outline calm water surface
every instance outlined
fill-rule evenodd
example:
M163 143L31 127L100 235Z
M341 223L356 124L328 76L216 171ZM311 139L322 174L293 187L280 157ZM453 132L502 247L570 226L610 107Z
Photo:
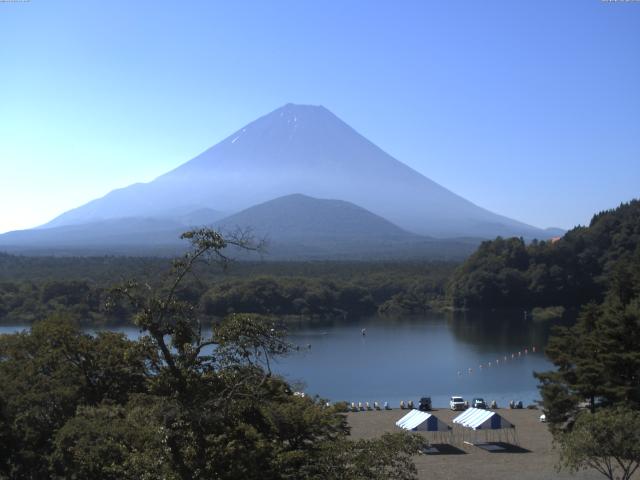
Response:
M435 406L446 406L451 395L462 395L466 400L479 395L487 401L496 400L499 405L506 405L511 399L529 404L540 398L532 372L549 370L553 366L542 353L547 341L551 325L525 321L521 314L483 313L484 314L449 315L431 314L418 318L388 319L374 318L348 323L341 322L322 324L306 327L301 324L291 331L291 340L301 346L300 353L279 361L276 369L291 381L303 382L308 393L320 395L331 400L363 401L388 401L395 407L400 400L417 400L422 396L431 396ZM366 335L361 335L362 328L366 329Z
M396 408L400 400L417 400L422 396L431 396L435 406L447 406L449 395L461 395L466 399L481 395L487 401L496 400L502 407L512 400L520 400L529 405L539 398L533 372L553 368L542 353L548 339L551 323L537 323L525 320L521 313L485 312L454 315L430 314L421 317L396 319L376 317L354 321L341 321L298 322L289 324L290 340L301 349L276 362L274 369L312 395L317 394L332 401L387 401ZM140 333L134 328L117 328L133 339ZM0 327L0 333L11 333L25 327Z

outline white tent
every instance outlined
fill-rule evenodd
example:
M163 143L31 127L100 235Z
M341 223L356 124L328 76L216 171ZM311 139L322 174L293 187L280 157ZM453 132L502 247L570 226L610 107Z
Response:
M475 444L477 441L477 431L485 431L485 441L503 441L502 433L504 433L507 441L517 444L515 430L515 426L510 422L494 411L474 408L470 408L452 420L455 425L475 431L474 440ZM464 442L464 428L462 431L462 438Z
M453 423L476 430L485 430L490 429L492 430L506 428L514 428L514 425L509 422L499 415L497 412L483 409L470 408L455 418L453 419Z
M396 422L396 426L407 430L423 432L435 432L436 439L442 443L448 443L451 439L450 437L451 427L440 420L432 414L415 409L413 409Z
M415 409L413 409L399 420L396 423L397 426L407 430L418 431L449 431L451 428L432 414Z

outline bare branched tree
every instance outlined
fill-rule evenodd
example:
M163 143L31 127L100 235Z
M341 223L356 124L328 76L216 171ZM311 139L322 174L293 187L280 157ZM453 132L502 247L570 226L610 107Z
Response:
M230 247L242 251L263 252L265 241L256 242L249 230L238 229L225 235L208 228L202 228L183 233L180 238L190 241L191 247L181 258L173 260L171 269L164 282L158 287L132 280L115 288L112 295L112 302L126 299L135 310L134 323L148 336L158 349L164 367L169 370L173 386L179 394L186 394L190 371L215 371L226 368L255 367L251 370L268 377L271 373L270 356L287 354L289 347L284 338L284 333L272 320L246 315L233 315L212 329L204 328L201 316L196 305L180 298L179 288L189 275L194 275L197 265L213 265L225 270L233 259L224 251Z

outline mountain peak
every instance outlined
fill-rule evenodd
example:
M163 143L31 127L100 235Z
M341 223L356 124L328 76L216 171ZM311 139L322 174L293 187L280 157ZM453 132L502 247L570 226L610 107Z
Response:
M301 193L310 197L338 199L350 202L386 219L403 229L415 233L438 237L472 237L518 236L546 238L550 235L546 232L485 210L455 194L392 157L360 134L323 106L288 103L250 123L188 162L148 183L135 185L118 190L54 219L48 226L75 224L120 217L126 212L128 216L161 218L168 210L186 206L191 210L206 208L230 214L267 201L294 193Z
M295 121L307 121L316 120L321 118L325 121L331 119L339 121L338 117L334 115L322 105L314 105L287 103L281 107L262 117L255 123L259 122L260 120L274 122L278 122L284 119L289 125Z
M299 104L291 103L291 102L284 105L276 110L275 111L318 111L329 112L324 106L320 105Z

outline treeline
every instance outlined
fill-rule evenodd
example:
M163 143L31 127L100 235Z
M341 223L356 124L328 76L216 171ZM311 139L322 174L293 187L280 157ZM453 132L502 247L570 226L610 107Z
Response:
M152 278L166 273L170 265L170 261L166 258L154 257L125 257L111 256L89 257L75 257L33 256L13 255L0 252L0 282L19 282L28 281L40 283L51 280L81 280L94 284L106 286L116 282L135 277Z
M11 325L29 324L55 313L66 313L73 318L86 325L108 323L107 316L104 306L108 293L106 289L93 286L87 282L74 280L68 281L56 280L39 283L25 281L17 283L11 282L0 283L0 324Z
M451 263L346 263L342 262L294 263L239 263L232 265L225 275L213 266L198 266L195 277L180 287L178 297L198 306L202 316L221 317L234 312L287 315L346 317L368 315L376 313L403 314L421 313L444 305L446 285L456 265ZM121 306L106 308L112 287L136 276L154 288L168 267L168 260L113 257L86 259L1 256L0 293L0 324L27 324L55 313L65 313L84 326L130 324L133 312ZM17 280L9 281L12 271L18 269Z
M640 253L640 201L634 200L613 210L601 212L593 217L589 226L575 228L556 241L535 241L528 245L521 239L513 238L483 242L475 253L455 271L448 289L448 296L455 307L478 308L513 307L541 307L557 305L575 307L593 301L602 301L609 286L614 273L627 268L632 257Z
M577 322L571 326L555 328L544 353L553 362L555 370L537 373L544 412L554 438L554 444L559 451L560 465L575 473L587 469L594 469L612 479L631 479L640 465L640 447L632 439L637 439L640 426L640 304L640 251L636 247L634 254L627 254L626 249L619 251L603 263L608 286L603 303L590 302L582 307ZM620 229L614 222L612 230L617 241L627 242L632 231L629 225ZM611 226L611 217L607 215L596 219Z
M204 294L201 305L207 314L221 316L229 313L238 312L284 315L367 315L375 313L421 313L437 307L443 303L447 276L433 278L427 275L418 277L389 279L378 276L355 283L313 278L295 277L262 277L224 282L214 286Z
M406 433L386 434L375 440L349 440L344 404L328 405L323 399L295 394L291 386L271 370L272 359L293 352L279 321L256 315L229 315L203 330L190 287L198 284L194 269L199 259L211 253L218 257L224 245L216 231L201 229L190 234L191 252L173 262L170 270L152 286L145 280L133 279L112 290L110 303L135 312L135 323L142 335L137 341L108 330L89 335L67 314L59 314L35 321L31 329L0 337L0 479L13 480L31 479L128 480L164 478L169 480L228 479L382 480L386 479L415 480L417 471L412 459L425 444L420 437ZM88 292L80 284L68 290L52 284L39 290L39 296L66 297L70 302L81 301Z
M323 400L295 394L290 384L270 370L273 358L294 352L278 322L270 318L253 315L229 315L205 329L189 295L193 292L185 282L193 277L195 263L209 252L218 256L224 244L217 233L203 228L189 235L192 250L182 258L174 261L172 270L152 286L146 281L134 279L111 292L114 305L129 304L142 335L137 341L110 330L87 335L68 315L55 315L35 322L31 329L0 337L0 479L113 480L161 479L174 480L224 479L271 480L286 479L317 480L415 480L417 471L412 459L425 440L408 433L385 434L380 439L351 441L344 412L345 404L328 405ZM39 292L41 300L46 290L55 298L62 292L48 287ZM79 300L85 293L72 300L68 291L63 292L71 302Z
M559 370L537 374L541 382L541 392L549 420L554 427L562 427L577 415L581 403L588 399L592 411L599 406L622 406L640 411L640 325L640 250L626 259L624 264L618 264L609 276L609 287L602 303L590 302L582 307L577 322L569 327L556 327L545 352Z
M162 349L149 330L141 340L131 341L121 334L105 331L90 336L62 316L36 322L30 331L0 337L0 480L44 479L115 480L172 479L273 480L291 478L311 480L368 479L417 479L413 458L422 442L419 437L403 433L387 434L375 440L351 440L342 405L328 407L320 399L295 396L290 385L260 365L266 355L275 356L286 353L286 346L271 323L246 316L229 318L217 325L210 338L200 339L193 327L184 329L181 337L166 326L159 334L175 343L187 335L189 348ZM193 353L205 342L217 345L217 358Z

